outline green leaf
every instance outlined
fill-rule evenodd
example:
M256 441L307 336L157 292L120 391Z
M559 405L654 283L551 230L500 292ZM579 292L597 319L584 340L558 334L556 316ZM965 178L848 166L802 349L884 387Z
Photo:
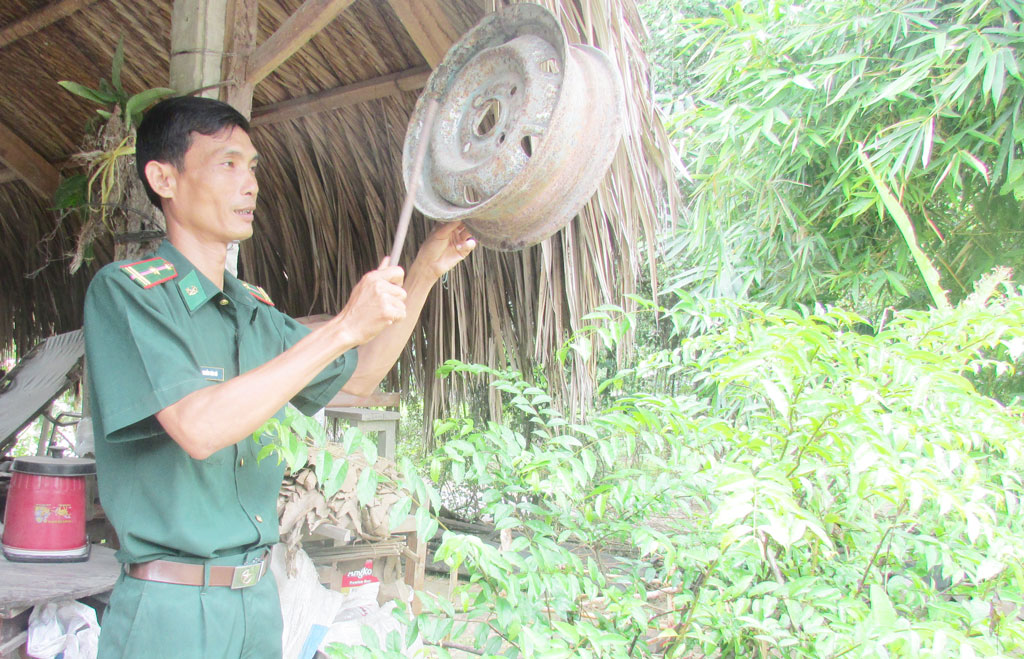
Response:
M591 340L587 336L581 335L577 335L573 340L571 346L572 350L579 354L581 359L584 361L589 361L593 352L593 348Z
M272 444L264 445L257 454L257 463L260 463L264 459L271 454L276 450L276 446ZM278 461L280 463L280 455Z
M977 157L971 152L964 150L960 150L959 154L966 160L968 164L976 170L984 179L987 184L989 181L989 171L987 166Z
M921 78L920 74L905 73L895 80L888 83L883 89L869 104L873 104L879 101L884 100L894 101L903 93L909 90L917 84Z
M431 515L429 510L426 507L422 506L417 509L415 515L417 532L420 538L426 542L433 538L438 529L438 524L436 519Z
M344 483L351 463L346 459L344 460L338 460L334 461L332 470L322 481L322 487L324 496L329 499L330 497L334 496Z
M790 409L788 398L773 380L764 379L761 383L765 390L767 395L779 412L782 417L788 417Z
M58 85L70 92L88 100L104 105L112 105L116 100L113 96L105 95L98 90L92 89L78 83L70 81L59 81Z
M887 209L893 217L903 236L928 287L936 306L947 309L950 305L946 293L941 286L939 274L931 262L918 245L913 225L905 212L887 185L875 172L862 147L858 147L859 158L875 185Z
M368 506L376 494L378 483L378 477L377 472L369 465L361 472L357 481L356 492L358 501L361 506Z
M1014 160L1009 165L1005 182L1000 188L999 195L1005 195L1012 194L1014 190L1018 187L1018 183L1024 174L1024 160Z
M931 116L924 126L924 143L921 156L923 168L927 168L931 160L934 137L935 121L935 117Z
M816 86L804 75L798 75L793 78L793 82L798 86L811 91L816 91Z
M54 195L54 201L56 208L61 209L81 208L86 206L88 202L87 195L87 187L88 177L84 174L77 174L62 179Z
M881 630L892 630L896 625L898 616L884 588L880 585L876 584L872 584L870 588L870 594L872 617L876 626Z
M141 120L142 113L153 103L164 98L172 96L178 93L174 90L169 88L153 88L139 93L132 96L126 101L124 111L125 116L131 121L133 125L137 126Z
M399 500L392 508L390 512L389 530L393 532L403 524L408 516L411 509L412 501L412 497L406 496Z

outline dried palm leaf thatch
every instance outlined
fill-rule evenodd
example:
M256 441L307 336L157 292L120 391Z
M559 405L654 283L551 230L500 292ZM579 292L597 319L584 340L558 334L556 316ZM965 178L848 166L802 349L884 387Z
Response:
M74 246L74 238L81 225L80 219L74 216L61 219L48 203L19 182L11 182L0 186L0 233L4 238L0 243L0 280L3 284L0 294L0 327L5 328L4 341L0 342L0 358L14 357L16 350L23 353L44 337L82 326L81 303L92 272L85 269L74 275L69 274L63 265ZM94 248L99 257L109 256L110 248L108 242L100 242ZM37 219L46 218L46 223Z

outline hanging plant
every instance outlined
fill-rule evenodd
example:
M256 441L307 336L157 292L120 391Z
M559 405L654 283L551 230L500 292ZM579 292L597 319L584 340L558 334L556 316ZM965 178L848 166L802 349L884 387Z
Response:
M101 106L86 126L86 134L81 151L72 157L73 162L82 166L86 171L62 179L55 194L55 205L63 214L79 213L84 219L70 267L72 273L76 272L84 262L92 258L92 244L106 232L115 236L115 259L135 257L146 251L149 243L163 235L165 221L148 200L143 186L136 176L134 159L136 130L144 112L152 103L176 93L173 89L160 87L146 90L129 96L122 85L121 76L124 56L123 38L118 43L113 59L110 80L102 79L96 89L71 81L59 81L59 85L67 91Z

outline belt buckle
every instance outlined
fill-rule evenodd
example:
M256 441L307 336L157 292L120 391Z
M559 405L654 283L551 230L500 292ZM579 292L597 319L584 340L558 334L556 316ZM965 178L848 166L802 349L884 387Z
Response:
M259 561L261 562L235 567L233 573L230 589L244 589L255 585L261 578L264 565L264 561Z

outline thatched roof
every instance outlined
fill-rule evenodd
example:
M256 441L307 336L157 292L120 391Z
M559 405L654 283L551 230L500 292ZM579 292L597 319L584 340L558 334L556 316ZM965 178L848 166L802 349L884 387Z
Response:
M338 311L353 283L388 251L402 200L401 154L406 126L419 89L296 118L268 122L267 110L275 104L389 74L424 71L427 63L387 1L358 0L254 89L252 138L262 157L255 237L243 245L239 276L264 286L282 309L295 316ZM434 295L424 311L423 324L391 385L409 390L408 378L428 373L447 357L523 368L552 354L587 311L635 291L641 269L639 244L654 241L656 223L662 215L669 146L653 107L646 60L640 48L643 29L633 0L543 0L562 22L570 42L593 44L609 53L618 64L627 87L628 121L625 138L606 183L578 219L543 244L512 254L479 249ZM57 80L73 80L92 86L108 75L118 36L125 36L124 85L131 92L167 84L172 1L86 0L76 12L36 32L0 46L0 122L51 163L61 166L78 148L93 107L56 86ZM83 294L91 273L112 257L109 243L97 245L95 261L72 276L66 270L78 225L72 217L59 224L50 203L8 172L0 171L0 222L4 237L0 252L0 351L25 350L44 336L80 327ZM441 0L452 23L464 33L480 19L493 0ZM260 44L302 3L298 0L260 0ZM38 10L53 0L9 0L0 6L0 31ZM432 223L415 214L405 254L410 259ZM435 408L450 392L429 377L421 379ZM589 395L584 368L575 390L578 398Z

